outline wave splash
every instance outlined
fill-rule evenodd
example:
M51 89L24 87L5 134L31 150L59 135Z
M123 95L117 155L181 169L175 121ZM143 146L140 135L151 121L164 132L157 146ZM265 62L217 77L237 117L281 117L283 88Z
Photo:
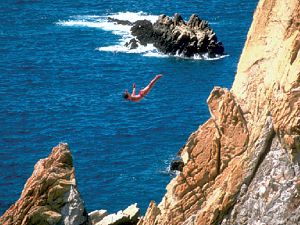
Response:
M99 51L110 52L121 52L126 53L141 54L146 57L171 57L186 58L180 55L167 55L160 52L151 44L145 46L138 44L138 48L134 49L130 49L124 45L129 42L133 37L131 34L130 30L132 26L119 24L108 19L110 18L127 21L133 23L139 20L148 20L154 23L158 19L159 15L149 15L143 12L136 12L138 13L130 12L120 12L103 16L91 15L84 15L72 16L69 20L63 21L59 20L56 24L60 26L75 27L84 27L101 29L107 31L111 32L115 35L120 36L117 44L109 46L102 46L95 49ZM208 57L208 54L194 56L193 59L198 60L216 60L229 56L227 55L223 55L212 58Z

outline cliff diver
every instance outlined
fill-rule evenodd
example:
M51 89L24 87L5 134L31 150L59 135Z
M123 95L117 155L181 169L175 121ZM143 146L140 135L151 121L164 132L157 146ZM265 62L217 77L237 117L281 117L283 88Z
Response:
M123 95L124 98L129 101L136 102L137 102L144 98L150 91L154 85L157 81L157 80L161 78L162 76L161 74L157 74L154 79L150 81L150 83L144 88L140 90L138 94L136 94L136 86L137 85L133 84L133 89L131 95L126 89Z

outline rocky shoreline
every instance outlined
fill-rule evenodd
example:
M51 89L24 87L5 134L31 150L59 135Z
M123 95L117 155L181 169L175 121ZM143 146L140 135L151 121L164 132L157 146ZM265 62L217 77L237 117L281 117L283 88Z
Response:
M209 57L213 58L224 54L224 48L222 42L219 42L216 34L209 25L207 21L200 19L198 15L193 14L187 22L183 20L182 16L180 14L176 14L171 18L165 15L161 15L154 24L147 20L139 20L134 23L128 21L124 21L111 18L108 20L124 25L132 25L131 32L134 38L124 45L130 49L136 49L139 44L142 45L153 44L158 50L164 54L173 55L177 55L185 57L189 57L200 56L207 53Z
M116 225L120 224L129 225L135 225L139 221L140 211L136 204L132 204L127 208L116 213L110 214L105 210L98 210L88 213L80 196L75 176L75 170L71 153L67 143L61 143L53 148L52 152L47 158L39 160L34 167L34 170L31 177L27 180L19 200L8 209L0 218L0 224L5 225L31 224L50 225L60 224L73 225Z
M190 135L183 149L179 153L181 159L173 165L180 172L167 186L165 195L160 203L151 202L144 217L140 217L136 203L122 211L108 215L105 210L97 210L88 214L77 188L71 153L67 144L60 144L54 148L48 158L38 161L31 176L27 181L19 200L8 209L0 218L0 224L6 225L41 224L67 224L126 225L130 224L147 225L201 225L218 224L227 225L254 224L291 225L300 224L300 71L300 2L296 0L281 1L271 0L260 0L248 36L240 61L232 89L217 87L213 89L207 101L211 118ZM156 25L171 37L170 42L185 39L181 33L175 33L176 27L201 27L206 27L205 23L194 17L187 24L178 16L171 19L162 15ZM137 30L136 36L140 42L153 36ZM151 26L148 22L142 21L143 27ZM173 27L171 36L168 33L171 26ZM210 39L216 39L213 34ZM181 52L185 53L184 47Z

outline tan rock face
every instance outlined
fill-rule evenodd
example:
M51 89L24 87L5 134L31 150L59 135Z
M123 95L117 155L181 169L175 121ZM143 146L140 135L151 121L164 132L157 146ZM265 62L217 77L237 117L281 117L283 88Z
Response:
M27 181L22 192L21 196L18 201L9 208L0 219L0 224L7 225L12 224L16 225L21 224L84 224L88 222L83 203L76 188L76 183L73 164L72 157L67 144L59 144L58 146L54 147L49 157L38 161L34 168L33 174Z
M257 173L262 165L273 165L268 163L263 164L269 151L283 155L272 162L280 168L286 168L281 161L287 151L290 164L285 162L294 173L289 172L288 183L293 186L289 189L297 192L292 194L284 193L284 196L294 196L295 200L288 199L279 203L288 205L289 210L296 212L298 207L293 203L298 201L300 194L297 184L300 178L296 168L296 163L300 161L300 13L300 2L296 0L281 1L271 0L261 0L258 5L238 67L237 74L231 91L220 88L215 88L208 99L208 104L211 114L211 118L191 135L180 154L185 164L183 172L173 179L167 187L167 193L158 205L151 203L144 218L139 224L177 225L182 224L216 224L222 221L226 215L232 215L230 222L235 221L234 215L244 215L243 212L230 213L237 201L250 184L252 188L259 187L263 196L267 193L272 193L273 186L259 176L266 176L280 184L282 177L271 174ZM277 221L266 219L263 214L266 210L268 200L261 199L261 207L257 210L262 214L260 218L248 208L248 216L238 220L245 224L253 224L258 221L272 221L272 224L281 224ZM277 170L268 169L265 173L273 173ZM246 198L242 200L246 204L250 203ZM283 210L282 215L288 216ZM297 221L297 215L292 220ZM274 204L274 209L278 207Z

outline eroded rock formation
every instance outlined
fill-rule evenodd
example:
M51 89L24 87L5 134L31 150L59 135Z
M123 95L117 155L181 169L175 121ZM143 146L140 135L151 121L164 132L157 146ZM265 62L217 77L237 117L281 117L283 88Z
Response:
M141 44L144 45L151 43L160 51L165 54L180 55L187 57L191 57L195 55L201 55L207 52L210 57L215 57L216 55L220 55L224 53L224 48L222 43L218 41L216 34L209 26L207 21L200 19L197 15L193 14L190 18L188 22L185 22L180 14L175 14L172 19L165 15L161 15L154 24L146 20L136 21L131 29L132 34L136 37Z
M188 225L197 224L201 225L216 224L300 224L300 175L298 166L300 159L300 29L300 2L296 0L281 1L271 0L261 0L258 5L254 17L240 60L235 80L231 90L216 87L211 93L208 99L208 104L211 114L211 118L190 136L184 148L180 153L184 163L183 171L172 180L167 187L167 192L159 204L151 202L145 216L138 224L143 225L178 225L183 224Z
M7 225L43 224L44 225L64 224L73 225L80 225L89 224L87 212L84 207L84 204L80 197L79 193L77 189L71 153L67 144L60 144L54 148L48 158L39 160L34 169L32 176L27 180L19 200L8 209L0 219L0 224Z
M107 214L107 210L97 210L90 213L89 214L90 219L91 221L91 225L136 225L138 222L140 215L140 209L138 208L136 203L129 206L124 210L121 210L116 213L111 214Z

